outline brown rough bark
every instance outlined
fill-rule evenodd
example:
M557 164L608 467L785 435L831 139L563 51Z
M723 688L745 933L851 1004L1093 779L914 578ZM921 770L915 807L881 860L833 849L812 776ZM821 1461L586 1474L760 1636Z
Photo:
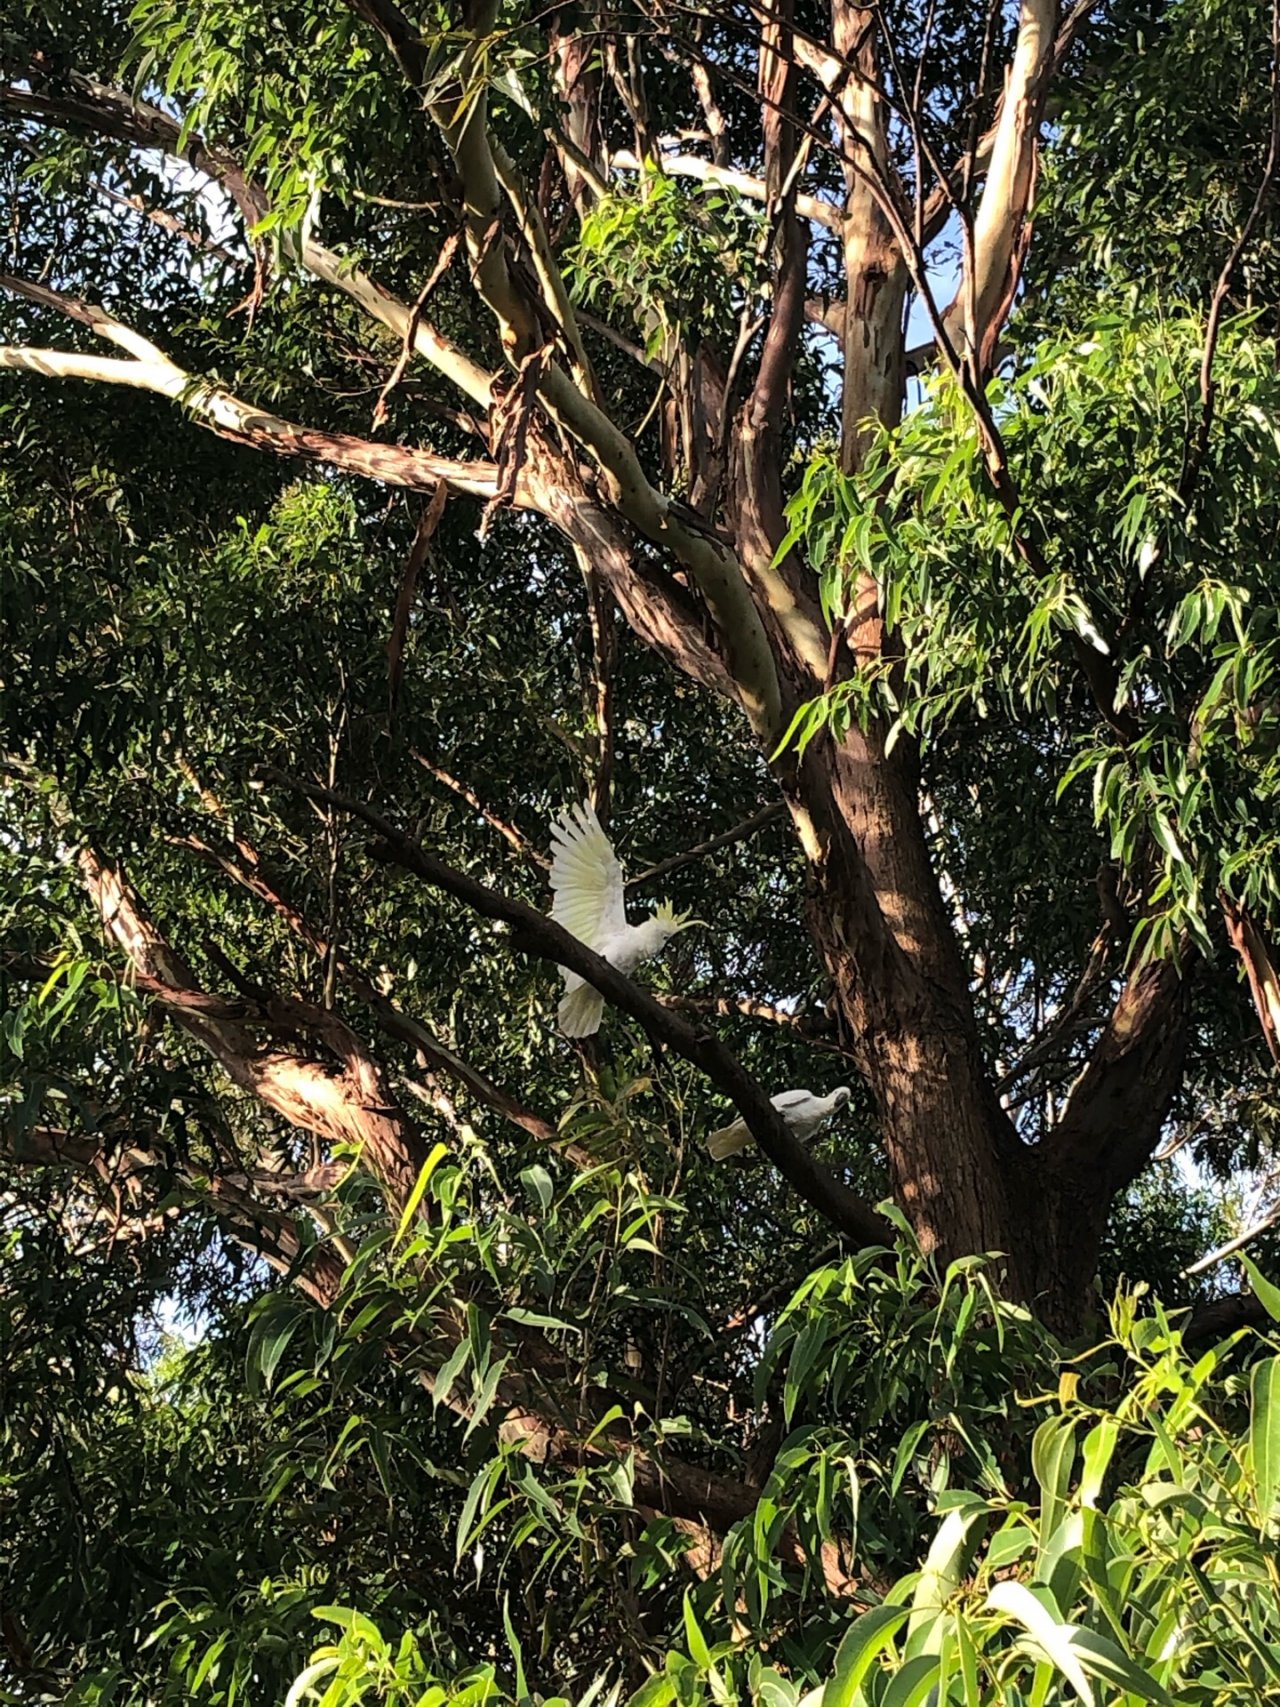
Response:
M804 838L812 872L807 921L832 978L858 1061L875 1099L896 1195L925 1246L948 1257L976 1250L1011 1250L1013 1222L1007 1175L1020 1147L992 1089L980 1049L968 980L925 847L913 779L903 762L886 762L878 737L854 730L839 747L815 742L800 765L791 804Z

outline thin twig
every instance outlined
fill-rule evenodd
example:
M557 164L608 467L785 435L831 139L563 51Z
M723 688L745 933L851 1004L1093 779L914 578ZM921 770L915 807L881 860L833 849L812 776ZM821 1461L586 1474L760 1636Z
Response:
M766 805L733 827L648 868L626 882L626 889L631 891L705 857L721 848L746 839L783 815L786 809L783 802L777 801Z
M544 869L549 869L551 862L515 825L503 819L485 805L474 790L416 748L411 748L412 757L438 781L465 801L525 859Z

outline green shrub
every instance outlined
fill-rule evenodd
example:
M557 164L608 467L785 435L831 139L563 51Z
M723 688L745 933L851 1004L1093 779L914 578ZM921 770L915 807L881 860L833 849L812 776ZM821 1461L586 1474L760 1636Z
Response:
M1184 1346L1181 1328L1138 1290L1117 1295L1104 1341L1075 1356L1059 1347L1056 1385L1006 1395L1030 1472L1022 1486L977 1452L979 1486L936 1486L928 1526L918 1536L919 1567L885 1584L853 1591L833 1658L826 1612L815 1617L814 1663L780 1658L745 1604L685 1595L683 1640L627 1702L627 1707L691 1707L749 1701L771 1707L1042 1707L1062 1702L1111 1707L1147 1702L1215 1707L1280 1698L1280 1563L1276 1545L1280 1467L1280 1361L1272 1337L1241 1333L1196 1357ZM1027 1350L1025 1314L995 1299L978 1264L957 1265L938 1285L918 1258L900 1253L897 1272L858 1259L810 1278L777 1324L765 1367L788 1367L788 1415L801 1408L803 1386L822 1359L807 1350L802 1378L793 1379L802 1338L840 1340L840 1317L885 1310L896 1286L903 1333L891 1379L906 1391L927 1359L962 1437L999 1409L979 1382L966 1411L947 1384L971 1362L978 1373L988 1365L989 1332L961 1344L979 1320ZM287 1707L432 1706L448 1703L560 1704L533 1688L509 1626L507 1652L448 1680L437 1675L411 1634L392 1642L354 1610L330 1607L315 1614L338 1627L295 1683ZM623 1690L603 1677L576 1707L615 1707ZM1273 1318L1280 1321L1280 1292L1254 1273L1255 1290ZM1019 1366L1049 1368L1041 1346ZM868 1390L854 1408L866 1423ZM886 1373L863 1368L864 1386Z

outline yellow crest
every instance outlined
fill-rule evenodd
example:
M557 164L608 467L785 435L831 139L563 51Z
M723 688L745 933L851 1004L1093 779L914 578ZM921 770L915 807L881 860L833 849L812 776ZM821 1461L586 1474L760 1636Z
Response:
M691 926L705 924L702 920L693 917L687 913L677 913L669 902L663 901L658 904L653 917L664 924L672 935Z

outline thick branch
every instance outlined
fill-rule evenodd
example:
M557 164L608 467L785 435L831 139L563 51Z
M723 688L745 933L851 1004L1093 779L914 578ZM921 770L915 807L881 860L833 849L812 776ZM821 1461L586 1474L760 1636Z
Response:
M99 308L23 279L0 274L0 286L89 327L96 334L132 352L134 359L100 358L77 352L0 345L0 366L58 378L77 378L149 391L182 404L198 422L222 436L279 455L311 462L326 462L351 473L411 489L435 492L440 481L461 494L491 498L498 488L496 465L443 458L421 449L383 444L349 435L307 428L266 412L183 370L155 345Z
M539 444L538 453L527 462L517 489L517 503L527 491L529 507L548 518L575 547L580 548L606 582L626 621L638 637L683 673L730 700L739 700L738 687L720 650L704 609L686 587L663 572L636 544L618 515L591 494L575 458L554 453L550 447Z
M421 1021L408 1014L378 990L366 971L338 948L332 960L343 985L375 1014L383 1030L415 1050L427 1066L463 1084L476 1100L541 1141L553 1141L557 1135L553 1123L529 1109L460 1056ZM178 838L179 843L213 863L234 881L264 902L322 961L330 955L330 945L324 933L312 925L283 891L277 880L267 875L256 854L241 841L235 849L213 845L195 836ZM595 1165L590 1153L570 1145L564 1152L580 1166Z
M696 1065L737 1108L756 1141L796 1190L835 1226L865 1244L883 1244L890 1232L879 1216L811 1157L788 1129L763 1090L719 1040L687 1024L555 922L522 902L504 897L429 854L416 839L403 832L363 802L293 777L268 766L261 771L262 777L314 801L351 813L379 833L382 856L453 896L480 915L512 926L515 947L551 964L566 966L594 986L611 1004L638 1021L650 1037Z
M1247 1327L1265 1328L1273 1321L1262 1302L1253 1293L1240 1293L1209 1301L1193 1310L1182 1330L1183 1343L1188 1348L1218 1342Z
M78 857L82 880L98 911L105 929L127 956L136 981L154 995L171 1017L218 1061L231 1080L298 1127L335 1143L356 1145L395 1203L406 1201L428 1152L420 1134L399 1108L384 1074L357 1036L334 1014L296 1002L272 1004L272 1011L254 1015L248 1003L229 1003L207 996L183 960L168 946L119 869L86 847ZM321 1041L339 1065L279 1044L264 1046L249 1027L255 1017L279 1035L309 1033Z
M765 176L772 229L772 302L754 383L734 425L731 456L734 532L739 558L752 579L769 622L798 667L821 682L825 669L827 639L811 576L791 552L779 563L777 553L787 532L782 485L786 423L792 383L804 323L809 230L796 215L795 177L802 162L798 149L795 108L798 77L793 60L792 0L783 0L765 28L759 50L758 80L761 93Z
M962 308L967 347L979 373L985 373L1001 327L1014 297L1025 251L1034 182L1039 130L1053 66L1059 0L1021 0L1018 36L995 129L983 192L973 226L967 276L962 282L958 301Z
M127 335L147 358L128 361L70 352L0 346L0 367L145 389L184 403L199 423L223 436L273 454L329 464L350 473L408 489L434 493L443 479L448 489L491 500L500 489L496 464L445 459L423 450L305 428L263 412L186 374L162 352L102 311L21 280L21 291L121 342ZM641 563L615 518L588 495L573 465L544 446L517 473L513 498L516 505L546 516L576 545L585 549L636 633L688 675L725 695L737 698L737 688L704 633L695 603L678 583Z
M1072 1091L1058 1126L1042 1146L1047 1162L1092 1174L1105 1173L1112 1195L1135 1178L1152 1156L1183 1072L1189 1013L1189 980L1171 960L1148 964L1130 975L1088 1063Z
M723 646L724 658L745 713L762 742L771 746L781 731L781 693L773 653L737 559L718 539L649 482L629 437L602 411L581 394L559 367L549 367L539 388L552 413L596 458L610 499L623 516L648 540L671 551L691 576L711 612Z

